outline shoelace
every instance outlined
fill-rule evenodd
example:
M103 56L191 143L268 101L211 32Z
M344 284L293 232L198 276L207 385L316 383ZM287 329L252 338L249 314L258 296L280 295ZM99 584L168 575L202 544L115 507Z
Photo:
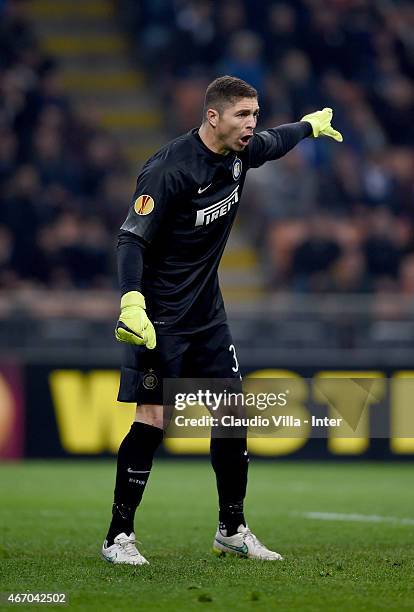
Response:
M136 542L134 541L121 541L120 544L124 550L128 555L135 556L139 556L138 550L136 548Z
M250 542L255 546L266 552L268 552L268 550L251 531L248 527L245 527L242 532L244 541Z

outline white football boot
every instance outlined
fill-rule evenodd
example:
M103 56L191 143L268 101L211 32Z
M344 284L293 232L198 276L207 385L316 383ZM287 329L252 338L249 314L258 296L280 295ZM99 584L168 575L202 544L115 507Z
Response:
M276 552L270 550L265 547L250 530L247 526L241 525L238 528L237 533L231 536L224 536L218 528L213 544L213 552L219 556L223 556L227 553L244 557L255 559L271 561L279 560L283 560L282 556Z
M139 552L136 547L136 541L135 534L132 532L128 537L124 532L114 538L114 544L108 547L106 539L102 547L102 558L109 562L116 564L122 564L141 565L148 564L148 562Z

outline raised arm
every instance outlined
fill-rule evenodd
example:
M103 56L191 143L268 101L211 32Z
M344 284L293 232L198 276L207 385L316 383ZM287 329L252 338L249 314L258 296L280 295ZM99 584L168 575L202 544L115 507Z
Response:
M342 135L331 126L332 114L332 109L326 108L325 109L306 115L298 122L283 125L260 132L256 133L249 145L249 163L250 167L258 167L267 161L278 159L286 154L302 140L307 137L311 137L328 136L340 142L343 140Z

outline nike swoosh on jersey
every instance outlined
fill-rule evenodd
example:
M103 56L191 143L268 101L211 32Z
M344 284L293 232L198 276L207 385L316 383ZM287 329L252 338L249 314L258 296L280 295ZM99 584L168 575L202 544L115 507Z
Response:
M211 182L210 184L203 188L199 187L198 192L200 194L202 193L209 188L212 184Z

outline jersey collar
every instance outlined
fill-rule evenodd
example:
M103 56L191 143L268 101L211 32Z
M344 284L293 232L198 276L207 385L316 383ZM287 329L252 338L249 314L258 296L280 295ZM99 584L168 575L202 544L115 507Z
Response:
M215 152L208 148L204 143L200 137L198 132L200 128L194 128L189 132L193 136L198 148L202 150L204 154L207 154L211 160L213 160L217 162L226 163L234 160L235 156L232 152L227 155L223 155Z

